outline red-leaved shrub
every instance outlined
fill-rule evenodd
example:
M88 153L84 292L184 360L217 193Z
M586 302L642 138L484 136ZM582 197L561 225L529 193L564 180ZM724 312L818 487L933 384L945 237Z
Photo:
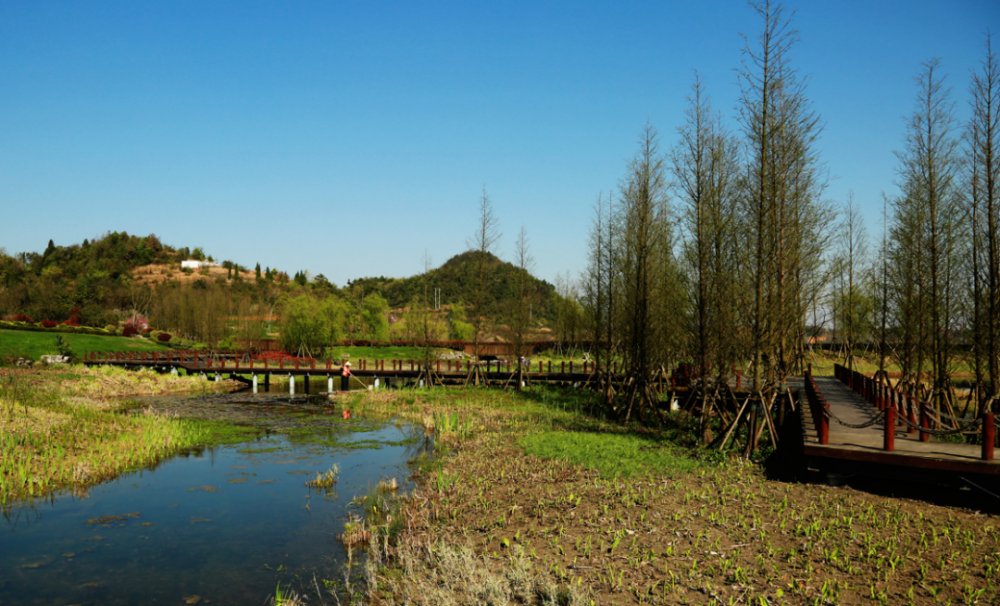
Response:
M41 325L45 328L53 328L57 326L57 323L53 321L49 320L44 320L46 321L42 321Z
M123 329L123 333L122 333L124 337L132 337L139 333L138 332L134 325L128 324Z
M22 322L35 323L35 321L29 316L23 313L19 313L11 317L11 321Z
M166 342L169 341L172 337L170 334L166 333L162 333L158 336L158 340L162 342Z

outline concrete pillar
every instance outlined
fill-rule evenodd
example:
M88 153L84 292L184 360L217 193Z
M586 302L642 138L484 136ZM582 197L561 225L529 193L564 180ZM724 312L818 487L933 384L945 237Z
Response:
M214 378L215 383L220 383L221 381L221 377L219 373L215 373Z
M374 389L378 389L379 387L379 379L377 376L374 380Z
M328 393L332 393L334 391L333 386L333 381L334 381L332 376L328 375Z
M290 395L294 395L295 393L295 378L293 375L289 375Z
M252 377L252 384L253 394L258 394L258 377L255 373Z

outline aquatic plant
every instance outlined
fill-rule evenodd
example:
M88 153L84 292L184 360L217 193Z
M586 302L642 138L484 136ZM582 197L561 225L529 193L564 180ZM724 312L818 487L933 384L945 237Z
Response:
M318 488L330 488L337 482L340 471L339 465L335 462L330 469L324 474L317 473L317 477L304 483L306 486Z

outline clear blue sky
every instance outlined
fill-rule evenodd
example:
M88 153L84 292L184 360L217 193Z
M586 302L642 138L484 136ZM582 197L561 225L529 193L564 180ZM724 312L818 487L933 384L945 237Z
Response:
M8 253L43 250L50 238L64 246L114 230L140 235L154 233L171 246L202 246L217 259L324 274L337 284L369 275L406 276L420 272L425 250L436 265L461 252L475 229L477 200L485 183L501 224L500 256L510 259L517 230L525 226L540 278L582 270L592 205L599 192L615 188L647 119L659 130L664 150L674 142L694 69L704 74L714 103L730 120L735 114L742 33L755 36L761 24L742 1L660 2L205 2L54 2L4 0L0 2L0 244ZM801 36L793 64L812 80L807 92L826 125L819 147L832 178L827 195L840 203L852 188L873 235L880 232L881 192L895 193L896 157L917 90L913 80L923 61L940 56L961 120L968 116L968 74L983 57L984 31L991 27L1000 51L1000 1L821 1L787 2Z

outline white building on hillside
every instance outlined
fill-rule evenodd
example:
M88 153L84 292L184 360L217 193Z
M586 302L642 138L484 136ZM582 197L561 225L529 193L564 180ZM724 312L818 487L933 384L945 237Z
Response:
M204 261L192 260L188 259L181 262L181 269L193 269L195 270L203 268L213 267L217 267L220 265L216 262Z

